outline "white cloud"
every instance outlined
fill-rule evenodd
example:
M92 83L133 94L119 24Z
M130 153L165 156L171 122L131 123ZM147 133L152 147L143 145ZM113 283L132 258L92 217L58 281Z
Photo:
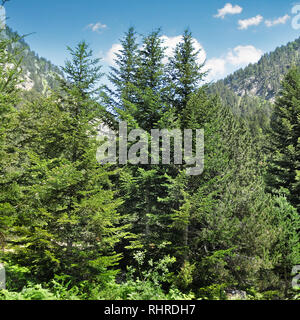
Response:
M256 63L261 57L263 53L260 49L258 49L251 45L247 45L249 46L238 46L228 52L227 57L227 61L231 64L235 66L238 66L247 65L250 63Z
M223 8L218 10L218 14L213 16L216 18L219 18L224 19L224 17L228 14L232 14L232 15L236 14L240 14L242 12L243 8L237 5L233 6L231 3L227 3Z
M263 53L260 49L258 49L251 45L241 46L241 45L229 50L225 56L218 58L207 59L204 69L206 71L208 71L208 76L207 74L206 81L218 80L222 78L227 75L229 70L232 71L238 69L236 68L244 67L250 63L256 63L261 57Z
M102 29L103 30L107 28L107 25L100 23L102 22L98 22L94 24L93 23L89 24L86 28L90 29L94 32L96 32L100 33Z
M220 79L227 75L229 71L235 70L238 68L243 67L251 63L256 63L261 57L263 53L260 49L258 49L251 45L241 46L243 45L236 46L235 48L231 49L224 55L220 57L214 57L206 61L206 52L202 46L197 40L193 38L194 46L197 51L200 50L200 53L198 59L198 63L201 64L205 62L204 71L208 72L206 79L206 81L211 81ZM164 63L166 63L168 58L173 56L174 50L177 44L182 41L182 36L169 37L164 35L160 37L163 42L163 46L167 48L165 52L166 56ZM122 49L122 45L118 43L114 43L110 49L104 56L104 60L110 65L115 66L114 58L116 58L116 54Z
M265 23L267 27L272 27L279 24L285 24L290 18L291 17L287 14L283 16L273 20L266 20Z
M226 60L221 58L213 58L207 60L204 67L204 71L208 71L207 76L205 80L209 82L210 81L222 78L225 75L226 71Z
M166 48L165 52L166 58L164 58L163 63L167 63L168 59L168 58L173 56L174 50L178 44L182 41L183 37L181 36L169 37L165 35L161 36L161 38L163 42L163 46ZM200 52L199 53L197 58L197 62L200 64L204 63L206 59L206 53L204 49L197 39L193 38L193 45L195 50Z
M177 44L179 44L182 40L182 36L169 37L165 35L161 36L161 38L163 42L163 46L167 49L165 49L165 53L166 57L163 62L166 63L168 59L168 58L173 56L174 49L176 48Z
M263 20L263 17L260 15L255 16L257 17L248 18L250 19L240 20L238 22L240 31L241 30L249 29L247 28L250 26L256 26L260 24Z
M163 59L163 63L167 63L168 62L168 58L173 56L174 52L174 50L178 44L182 41L183 37L181 36L169 37L165 35L161 36L161 38L163 42L163 46L167 49L165 49L165 53L166 57ZM105 61L110 65L115 66L114 59L116 58L115 54L122 50L122 45L117 43L112 45L110 49L104 57L104 61ZM206 53L204 49L200 43L194 38L193 39L193 44L196 51L200 51L198 56L197 61L200 64L204 63L204 62L206 58Z
M113 44L111 48L107 53L104 58L104 62L105 60L109 65L114 66L116 65L114 59L115 61L116 56L116 52L117 53L122 50L122 45L117 43L115 44Z

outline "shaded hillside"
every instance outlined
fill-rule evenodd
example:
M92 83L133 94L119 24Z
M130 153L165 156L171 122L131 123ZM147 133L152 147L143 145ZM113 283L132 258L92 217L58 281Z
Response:
M266 100L273 101L280 88L280 84L284 76L292 65L300 66L300 38L296 39L296 40L278 48L274 51L266 54L255 64L249 64L246 68L238 70L224 79L219 81L212 85L212 91L217 90L224 85L239 96L243 96L247 95L260 97Z
M58 75L62 76L60 69L49 61L44 58L38 56L38 54L31 50L29 46L24 39L20 39L17 44L18 49L22 49L22 57L23 57L21 66L22 68L22 74L23 82L21 86L23 90L30 91L35 91L39 93L44 93L50 88L54 88L56 84L56 76ZM12 31L8 26L5 31L1 33L1 37L6 37L11 38L19 36L17 33ZM11 46L8 50L13 50L16 48Z

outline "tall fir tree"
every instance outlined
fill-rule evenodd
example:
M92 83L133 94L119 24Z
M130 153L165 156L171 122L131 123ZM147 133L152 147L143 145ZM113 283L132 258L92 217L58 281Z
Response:
M164 50L162 40L160 36L160 30L153 31L148 35L143 38L141 45L133 57L128 48L132 51L138 48L135 42L134 33L131 28L122 42L123 48L115 61L117 68L113 70L114 77L111 76L112 85L117 86L117 95L122 104L121 109L117 103L116 111L119 119L127 122L128 130L139 128L151 133L151 129L159 128L161 125L161 119L166 116L167 105L165 102L165 95L167 91L165 85L164 65L163 61L164 57ZM125 199L123 208L124 212L131 211L130 220L133 226L133 232L138 235L143 244L148 248L152 247L152 251L157 250L159 243L164 241L162 234L167 230L166 224L161 222L167 218L164 215L166 206L158 201L158 197L165 192L164 181L165 183L164 172L160 166L150 166L146 164L142 164L132 165L128 163L123 169L121 173L120 193ZM147 158L150 160L150 153Z
M174 52L174 56L169 59L168 70L170 85L172 89L172 104L177 116L182 115L192 94L200 87L200 83L203 79L206 73L203 70L204 62L200 61L201 52L195 48L194 40L190 31L186 29L183 34L182 39L177 45Z
M267 183L271 192L277 192L282 188L287 191L287 198L296 209L300 212L300 125L300 73L298 69L293 66L288 73L282 83L282 90L276 101L271 121L270 145L271 155L267 179Z
M30 103L20 111L20 135L26 139L20 141L27 155L26 160L23 165L23 173L19 181L22 187L23 198L22 205L18 211L18 218L14 228L16 249L11 258L19 264L28 267L36 279L49 280L56 274L71 276L73 280L106 281L116 274L115 266L121 255L115 252L115 246L126 233L121 223L121 217L117 209L123 201L116 199L110 177L114 173L108 166L103 166L96 161L98 119L100 107L94 94L98 92L97 82L100 77L100 68L92 57L92 53L85 43L81 43L74 49L69 49L73 60L67 61L64 69L68 81L61 81L61 90L35 104Z
M12 143L13 137L14 120L16 113L16 107L19 101L19 91L18 86L21 82L20 74L21 74L20 62L21 64L20 51L16 49L9 51L9 48L15 45L20 39L19 37L8 39L5 35L5 29L0 30L0 246L4 247L6 237L9 229L12 225L15 218L17 203L18 203L19 189L16 180L18 173L16 166L18 159L18 150L14 148Z
M271 252L278 239L278 229L273 220L273 203L271 197L265 193L261 170L256 158L256 149L246 125L238 120L228 109L221 104L218 98L207 96L203 88L196 93L192 95L186 107L185 118L189 127L194 129L203 127L205 134L204 172L200 175L193 177L184 177L184 172L169 183L169 202L173 204L173 221L171 228L171 240L183 273L191 265L196 266L193 275L193 286L198 287L208 287L212 284L227 287L236 286L243 288L251 283L251 285L257 284L262 274L274 274L275 256ZM265 288L268 284L267 280L260 286Z
M137 80L135 89L137 98L135 104L135 111L133 115L140 127L148 132L152 129L157 128L159 122L163 115L167 111L168 105L165 103L166 87L164 72L164 65L163 60L165 56L163 44L160 34L160 29L152 32L143 39L142 45L139 51L139 56L137 74L136 76Z
M115 62L116 66L112 66L108 77L114 89L105 88L109 96L106 95L110 102L110 108L114 110L117 114L126 108L126 104L135 102L135 96L134 92L133 87L136 83L136 74L138 66L138 51L137 36L136 32L133 27L130 27L121 41L122 49L115 54Z

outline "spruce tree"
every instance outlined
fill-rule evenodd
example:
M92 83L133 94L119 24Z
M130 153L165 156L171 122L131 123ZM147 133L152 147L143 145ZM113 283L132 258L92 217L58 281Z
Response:
M299 70L295 68L291 68L282 83L282 90L276 101L271 121L270 145L271 155L267 179L267 183L271 192L276 193L282 188L287 191L287 198L296 209L300 212L300 155L300 74Z
M20 135L27 139L20 141L25 149L26 159L23 165L23 174L19 180L22 186L23 198L22 205L19 209L17 222L15 228L15 244L19 245L12 258L21 265L28 267L36 278L42 280L50 280L55 274L71 276L75 280L93 280L102 281L109 280L117 271L109 268L116 265L121 256L115 252L115 246L126 233L121 224L121 217L117 209L123 201L116 198L110 178L113 172L108 165L104 166L96 162L97 140L97 127L100 121L97 117L101 109L94 94L98 92L97 82L100 77L99 67L92 58L92 53L85 43L80 43L74 50L70 49L72 60L67 62L64 69L68 81L61 81L61 90L50 97L39 101L39 105L30 103L20 111ZM29 120L34 120L34 130ZM39 116L35 117L37 111Z
M201 88L197 93L192 95L187 105L185 115L187 125L192 128L203 128L205 133L204 171L200 176L186 177L179 175L169 184L169 199L173 209L171 240L179 262L184 269L188 265L195 265L193 285L198 288L213 285L226 287L235 286L242 288L246 286L245 278L252 285L256 284L261 275L274 267L273 260L274 256L270 252L278 239L277 234L278 230L272 218L272 198L264 192L264 185L260 168L255 156L257 151L246 125L235 118L228 108L222 106L218 98L207 96Z
M139 56L137 74L136 76L137 80L135 88L136 99L135 106L135 111L133 115L140 127L148 132L152 129L157 128L159 122L163 115L167 110L167 106L165 102L166 88L163 59L165 58L163 43L160 34L160 30L156 30L145 36L142 43L142 47L139 52Z
M113 87L113 89L106 88L107 93L106 97L110 102L109 107L114 110L118 113L126 108L126 104L135 102L135 96L133 87L136 83L137 80L136 77L138 58L138 50L137 37L136 32L133 27L130 27L121 41L122 48L116 55L115 62L116 66L111 67L111 70L108 77Z
M199 62L199 56L200 52L195 49L192 33L187 29L183 33L182 39L176 47L174 52L174 56L169 59L168 69L170 85L173 89L171 98L173 107L177 116L182 115L182 113L186 107L192 93L194 93L200 86L200 81L205 77L205 72L202 71L204 64Z
M8 51L11 46L16 44L21 39L15 38L7 39L4 34L5 30L1 30L0 33L0 246L4 246L8 230L12 225L15 218L16 208L18 202L19 190L18 186L15 180L18 175L16 164L18 157L18 150L14 147L13 140L13 136L14 120L16 112L16 107L19 100L18 95L19 91L17 87L21 82L20 75L21 71L20 64L21 62L19 50Z
M117 67L112 72L110 79L113 85L117 87L117 95L122 105L121 107L117 104L116 112L120 120L127 121L128 130L139 128L144 129L150 135L151 129L160 128L162 118L166 116L167 106L165 102L165 97L166 91L163 58L164 60L164 49L159 30L154 31L143 38L140 49L136 50L137 46L133 29L130 29L122 43L123 48L117 57L116 62ZM166 206L158 201L158 197L165 194L164 177L164 170L159 165L155 166L151 166L144 164L132 165L128 163L121 171L120 194L124 196L125 201L123 207L124 212L130 212L130 221L133 227L132 231L136 234L138 234L140 239L147 249L151 248L157 252L157 246L166 239L161 234L166 232L167 227L166 216ZM132 52L128 52L129 47Z

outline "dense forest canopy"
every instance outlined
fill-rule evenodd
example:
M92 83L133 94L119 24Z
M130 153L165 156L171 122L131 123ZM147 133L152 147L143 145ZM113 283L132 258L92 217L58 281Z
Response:
M84 40L68 50L70 58L61 70L32 53L23 41L7 29L0 39L0 236L2 248L0 258L7 272L6 290L0 291L1 299L229 299L231 291L238 293L235 298L256 299L300 299L291 286L291 269L300 262L299 234L300 226L299 188L300 184L300 73L297 62L290 69L282 82L281 91L277 92L286 63L279 58L283 56L291 63L297 54L299 40L262 58L260 62L234 74L212 88L202 83L206 73L198 62L191 31L186 29L171 58L165 63L166 54L159 29L143 36L139 43L135 28L130 28L121 41L122 47L108 76L114 89L98 86L103 75L100 60L93 58L93 52ZM205 137L204 172L200 175L187 175L188 164L126 164L96 162L96 154L101 142L97 138L97 127L103 123L116 132L120 121L126 121L129 129L142 129L149 133L152 129L204 129ZM236 86L253 77L261 83L259 97L238 96ZM32 91L25 96L21 84L25 71L36 77ZM269 97L268 82L277 95L273 104L261 98ZM269 68L272 61L275 65L271 84Z

